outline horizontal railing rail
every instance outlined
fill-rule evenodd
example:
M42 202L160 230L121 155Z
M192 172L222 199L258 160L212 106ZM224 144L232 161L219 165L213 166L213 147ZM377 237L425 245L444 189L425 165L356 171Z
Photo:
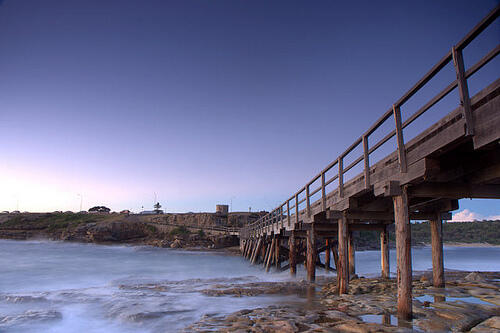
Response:
M455 89L459 88L460 101L466 126L466 134L471 136L473 130L467 79L480 70L500 53L500 44L486 54L476 63L465 70L463 59L463 50L490 25L497 19L500 13L499 5L482 20L443 57L388 110L366 131L342 153L307 183L279 206L258 220L245 226L241 229L240 234L245 237L254 236L263 232L263 228L274 227L277 223L282 225L285 219L289 227L293 221L298 222L300 212L305 211L308 216L311 211L311 197L321 192L321 201L322 209L326 210L326 198L336 191L339 198L343 197L345 179L344 175L360 163L364 162L363 168L365 185L367 189L371 187L370 178L370 155L396 136L396 149L401 172L406 173L406 154L403 130L415 121ZM454 64L457 78L411 115L403 122L401 118L401 107L407 102L451 62ZM369 142L369 137L390 118L394 119L395 128L370 147ZM363 152L344 168L344 159L359 146ZM339 181L337 187L327 193L325 188L335 181ZM337 166L337 173L328 178L325 175ZM311 186L318 181L322 182L311 190ZM305 202L305 208L299 208ZM299 195L304 197L299 199Z

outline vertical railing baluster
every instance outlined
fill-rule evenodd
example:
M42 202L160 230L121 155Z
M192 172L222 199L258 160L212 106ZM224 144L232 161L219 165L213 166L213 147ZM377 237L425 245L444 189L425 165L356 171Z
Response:
M343 157L339 155L338 160L338 194L341 199L344 195L343 180Z
M456 73L458 89L459 90L460 102L465 122L466 127L465 128L466 135L474 135L473 121L473 117L472 113L468 88L467 80L465 76L465 71L462 50L452 47L452 53L453 61Z
M298 224L299 222L299 209L298 205L299 207L298 200L298 194L296 194L295 197L295 223Z
M290 199L288 199L287 202L287 222L289 228L290 226Z
M405 150L403 134L402 129L401 112L400 107L393 104L393 114L395 122L397 140L398 158L400 166L400 172L406 174L407 170L406 151Z
M363 143L364 159L364 169L365 185L365 189L369 189L370 187L370 174L369 155L368 138L365 134L362 138Z
M310 184L307 184L306 189L306 212L308 217L310 217L310 195L309 197L310 189Z
M325 172L322 172L321 175L321 189L322 207L322 211L325 211L326 209L326 197L325 180Z

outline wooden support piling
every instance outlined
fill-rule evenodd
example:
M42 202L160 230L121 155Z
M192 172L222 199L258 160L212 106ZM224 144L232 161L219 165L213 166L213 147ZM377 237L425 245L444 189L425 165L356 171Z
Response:
M397 265L398 312L398 318L408 320L412 318L412 276L411 253L411 237L410 222L408 208L408 202L407 187L403 186L401 189L401 194L393 197L394 213L396 229L396 243Z
M262 244L259 255L262 260L263 262L265 257L265 256L267 248L266 250L266 240L264 236L263 239Z
M296 263L297 265L296 258L296 248L295 231L292 230L289 239L289 263L291 277L296 275Z
M380 233L380 239L381 261L381 274L382 278L388 279L390 276L389 252L387 226L386 228L385 224L383 229Z
M436 218L430 221L431 235L432 254L433 274L433 283L434 287L444 287L445 283L444 274L443 251L442 234L442 219L440 214L436 214Z
M326 247L325 252L325 268L327 272L330 271L330 251L331 253L330 244L330 240L327 238L325 242Z
M263 266L266 267L267 259L269 255L271 248L271 246L269 242L268 241L266 246L265 244L266 249L265 256L263 258Z
M316 251L316 247L315 240L316 242L315 227L313 222L310 229L307 232L307 261L306 259L307 265L307 279L310 283L315 281L316 255L317 257Z
M338 249L337 244L335 244L331 246L331 249L334 261L335 269L338 273Z
M281 238L277 237L275 243L274 253L275 255L275 265L278 270L280 269L280 239Z
M247 248L248 246L248 239L244 240L243 246L243 250L241 254L244 258L245 257Z
M353 231L349 231L348 234L348 253L349 259L348 257L349 272L349 276L353 276L355 273L355 248Z
M267 273L270 269L271 261L273 253L274 246L275 240L274 236L269 247L269 251L268 255L266 259L266 271Z
M250 254L252 250L253 246L253 239L250 239L249 242L247 250L245 257L247 260L250 259Z
M255 264L259 256L259 252L262 245L262 241L263 237L260 237L257 242L257 244L255 248L255 252L251 262L253 264Z
M338 283L337 283L339 294L343 294L347 293L348 287L348 255L347 251L348 243L347 217L344 211L342 215L338 221L338 252L337 275Z

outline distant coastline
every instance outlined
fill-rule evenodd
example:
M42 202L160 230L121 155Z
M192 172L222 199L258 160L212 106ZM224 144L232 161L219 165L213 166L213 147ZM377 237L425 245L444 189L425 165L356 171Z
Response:
M481 243L473 243L453 242L446 242L442 245L446 246L461 247L500 247L500 245L499 244ZM431 244L426 244L427 246L431 246Z

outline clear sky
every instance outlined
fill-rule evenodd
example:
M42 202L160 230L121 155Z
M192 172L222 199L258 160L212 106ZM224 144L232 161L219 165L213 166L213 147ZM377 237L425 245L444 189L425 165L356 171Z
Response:
M79 209L81 194L84 209L101 203L114 210L152 208L155 192L167 211L214 211L216 203L233 203L233 210L269 210L287 198L343 151L499 2L493 0L471 1L267 1L53 0L2 0L0 9L0 210L43 211ZM497 21L465 54L465 63L470 66L499 43L500 27ZM499 203L491 200L462 200L461 208L484 217L500 214ZM499 77L500 63L497 58L469 82L472 94ZM434 83L440 87L454 78L453 67ZM433 94L415 98L413 111ZM457 96L445 103L458 104Z

